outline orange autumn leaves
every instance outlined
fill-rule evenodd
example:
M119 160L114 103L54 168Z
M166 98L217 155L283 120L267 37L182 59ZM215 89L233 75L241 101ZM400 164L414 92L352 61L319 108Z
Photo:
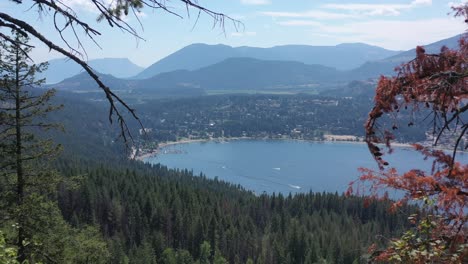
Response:
M366 133L366 140L369 144L369 148L381 168L388 165L382 158L382 153L376 144L383 143L390 147L389 143L393 138L391 131L379 129L377 122L384 114L397 113L403 108L417 111L422 107L430 109L433 115L434 131L438 139L440 135L450 129L450 126L461 120L461 116L467 109L466 101L468 97L468 72L467 68L468 60L468 36L464 35L459 42L460 50L453 50L443 47L440 54L426 54L424 48L420 47L416 49L417 57L413 60L396 69L398 73L396 77L381 77L377 86L374 106L365 125ZM398 125L395 119L392 129L398 129ZM407 126L413 126L412 121Z
M451 50L443 47L440 54L428 55L422 47L417 47L415 59L397 69L398 73L396 77L381 77L377 86L374 106L365 125L366 133L366 141L371 152L378 164L381 171L374 171L367 169L361 169L362 175L359 180L370 183L369 189L372 196L377 196L384 190L388 188L404 191L404 198L396 203L400 204L409 200L424 197L435 196L440 207L452 213L457 209L460 215L460 209L466 206L468 190L468 170L467 166L455 162L456 148L460 148L461 140L465 134L468 126L462 118L467 109L468 91L468 39L466 35L459 40L460 50ZM391 150L391 142L394 138L393 133L388 129L382 129L377 122L384 114L397 113L403 108L410 108L410 111L417 111L422 107L428 109L433 116L433 124L435 136L434 145L443 133L453 131L455 139L454 152L450 155L445 152L416 144L412 146L427 158L433 158L433 165L430 173L415 169L400 175L394 168L387 168L389 164L383 158L384 152L378 144L384 144ZM392 129L398 129L397 120L394 120Z
M375 246L371 249L373 261L398 261L418 263L434 262L441 263L462 263L468 255L468 165L456 161L457 150L467 149L466 134L468 127L467 117L468 103L468 37L465 33L460 39L458 49L454 50L443 47L438 54L427 54L423 47L417 47L415 59L395 69L398 74L394 77L381 77L376 88L375 103L365 124L366 140L369 150L379 166L379 170L360 168L361 176L359 180L350 184L348 194L368 194L371 198L388 199L387 190L396 190L400 198L393 202L391 210L395 211L409 201L421 201L415 204L424 205L425 212L410 220L414 226L401 237L387 241L387 248L379 251ZM433 147L426 147L419 144L413 144L414 149L432 162L432 169L427 172L416 168L403 173L389 167L389 163L384 158L384 148L391 152L391 142L395 139L393 131L399 128L398 112L404 109L410 111L410 117L415 112L424 110L428 115L431 125L430 131L433 136ZM442 137L451 139L451 145L445 145L446 148L451 148L451 152L434 149ZM455 9L457 16L468 16L468 4ZM394 121L389 128L380 121L383 116L389 116ZM405 125L412 126L414 121L412 119Z
M452 160L451 156L440 150L433 150L414 143L413 147L427 158L432 158L433 164L431 172L427 172L417 169L413 169L401 174L394 168L390 168L385 170L377 171L366 168L360 168L361 175L359 180L369 184L359 184L353 182L348 193L363 194L370 194L371 197L380 198L387 198L387 194L381 191L389 188L403 192L403 196L397 201L393 203L392 210L395 210L402 205L411 200L420 200L424 198L434 199L435 204L439 210L443 210L450 219L457 222L465 222L468 220L465 211L468 205L468 165L457 162L451 165ZM352 187L357 185L357 189L353 191Z

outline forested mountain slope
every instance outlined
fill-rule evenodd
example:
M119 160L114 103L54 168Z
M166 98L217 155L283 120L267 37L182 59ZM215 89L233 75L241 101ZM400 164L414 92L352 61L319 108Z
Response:
M403 214L389 214L385 203L372 203L365 208L363 199L323 193L311 193L285 197L281 195L262 195L258 197L229 184L193 176L190 172L169 170L161 166L152 167L134 162L105 163L88 162L81 160L59 162L62 173L69 175L87 175L78 190L60 190L59 203L65 218L74 225L97 224L108 243L114 264L128 258L133 263L173 263L166 260L172 248L179 255L185 254L188 263L205 258L215 262L223 258L232 263L245 263L249 258L258 263L314 263L324 258L331 263L352 263L365 254L366 247L375 241L375 235L391 236L401 229L407 220ZM206 240L211 250L205 253L202 244Z

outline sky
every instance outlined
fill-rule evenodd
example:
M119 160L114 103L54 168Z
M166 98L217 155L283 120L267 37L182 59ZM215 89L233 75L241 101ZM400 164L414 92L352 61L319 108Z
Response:
M76 31L86 52L84 58L90 59L101 58L128 58L138 65L145 67L186 46L195 43L220 44L236 46L270 47L279 45L296 44L323 46L360 42L393 50L406 50L463 33L468 28L460 18L454 18L450 7L467 1L411 0L386 1L374 0L356 0L352 1L326 0L198 0L198 4L215 11L220 12L240 21L240 25L226 20L224 26L214 25L211 17L202 14L199 18L196 10L192 9L188 10L176 0L165 1L169 9L182 17L175 16L164 11L145 8L138 14L127 17L125 21L137 31L141 39L135 37L118 29L109 27L106 23L96 21L97 13L89 0L61 0L74 10L79 17L97 29L102 35L94 37L99 46L87 39L81 30ZM20 6L9 1L1 0L0 11L33 24L39 32L62 46L67 47L58 35L52 24L53 14L40 14L35 7L31 8L31 0L24 0ZM31 40L35 48L32 57L38 62L61 57L58 53L53 52L36 40ZM73 48L79 47L70 31L64 34ZM99 0L110 4L114 0Z

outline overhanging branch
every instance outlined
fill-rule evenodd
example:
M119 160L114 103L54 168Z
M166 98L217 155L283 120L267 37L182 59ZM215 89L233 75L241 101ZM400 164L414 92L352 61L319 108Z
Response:
M116 102L120 103L125 109L129 111L133 118L135 118L142 127L142 124L134 109L133 109L100 80L98 75L94 72L88 64L70 52L55 44L37 31L27 22L14 18L4 13L0 13L0 19L8 22L12 24L17 28L23 32L27 32L42 42L50 48L48 49L54 50L64 55L77 63L89 74L103 91L110 105L109 110L109 121L113 124L113 115L115 114L121 128L121 135L127 142L127 134L130 135L129 130L124 117L117 107Z

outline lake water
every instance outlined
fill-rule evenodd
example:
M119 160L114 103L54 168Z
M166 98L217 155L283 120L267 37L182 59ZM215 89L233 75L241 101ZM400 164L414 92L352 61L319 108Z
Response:
M359 175L358 167L375 168L377 167L365 144L342 143L262 140L235 140L221 143L217 142L202 142L174 145L161 149L162 154L148 158L144 161L156 164L160 163L171 168L190 169L196 174L203 172L209 178L217 177L222 180L240 185L257 193L290 193L314 191L312 192L342 192L346 190L350 181L355 180ZM423 160L422 156L408 148L395 148L394 154L386 155L386 159L395 167L401 170L407 170L411 168L431 168L431 163ZM468 162L468 155L464 154L459 157Z

